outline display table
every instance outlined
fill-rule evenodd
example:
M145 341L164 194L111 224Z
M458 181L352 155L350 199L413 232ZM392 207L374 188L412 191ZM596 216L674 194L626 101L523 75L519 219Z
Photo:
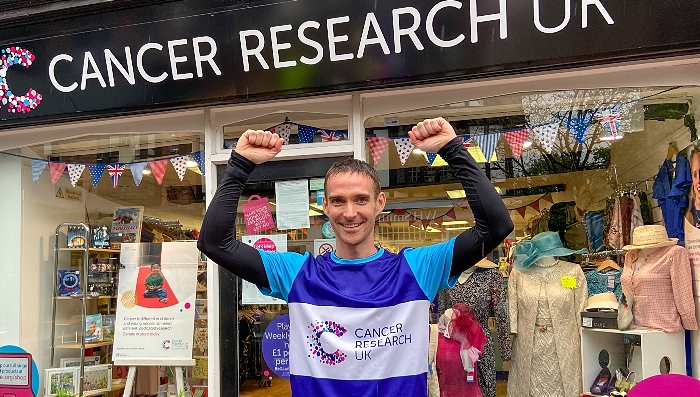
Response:
M641 339L641 346L635 346L629 366L629 370L636 373L636 381L661 373L661 361L665 357L670 361L670 373L681 374L685 375L685 339L684 332L674 333L665 333L661 331L647 330L631 330L621 331L608 329L582 328L581 338L583 391L588 391L601 369L599 362L599 353L606 349L610 357L609 369L614 374L616 369L626 366L624 339L624 334L639 335Z

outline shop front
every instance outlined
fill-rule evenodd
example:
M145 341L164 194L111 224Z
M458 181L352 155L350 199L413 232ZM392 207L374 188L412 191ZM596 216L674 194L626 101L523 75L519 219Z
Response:
M427 118L445 117L500 193L516 229L495 252L485 253L489 262L434 302L433 321L455 302L488 296L488 302L471 302L488 336L478 381L484 395L496 395L496 378L524 367L515 360L524 354L511 346L512 334L520 335L512 304L523 297L510 284L514 246L546 231L555 232L565 249L589 251L569 258L586 277L585 297L597 292L596 283L616 270L597 268L605 258L624 266L623 246L632 243L631 211L638 201L641 225L665 225L670 236L684 241L698 283L693 220L672 222L659 190L659 168L688 160L687 178L678 182L690 204L677 210L685 214L693 203L700 65L700 34L689 17L700 11L698 4L593 0L553 2L399 1L383 2L214 2L178 1L81 15L79 6L73 17L3 29L0 73L0 176L7 232L0 245L8 276L0 280L7 321L0 325L0 346L16 346L33 355L42 395L52 385L46 369L61 367L61 359L97 356L102 365L114 363L112 378L123 379L130 364L115 358L112 343L81 345L87 315L113 316L125 290L102 291L76 298L54 292L55 270L79 270L81 258L69 248L67 222L112 228L123 208L138 210L141 242L163 244L195 240L206 208L238 139L247 128L273 130L286 140L276 161L256 167L243 194L235 227L240 240L260 248L320 255L334 249L334 234L322 209L324 174L332 162L348 157L366 160L378 170L388 205L375 221L375 244L391 251L445 241L472 227L475 220L458 180L439 155L417 151L407 138L410 127ZM136 394L157 395L160 381L175 383L177 368L185 366L184 381L193 395L288 395L289 357L285 348L286 302L262 296L256 287L200 257L192 293L191 361L153 361L138 367ZM578 348L570 347L580 379L573 383L579 392L588 391L600 371L598 352L607 350L609 369L636 369L637 381L663 371L698 376L698 342L689 322L678 330L651 370L638 362L653 342L613 338L584 328ZM89 263L108 265L124 253L111 246L104 252L87 248ZM168 291L186 313L187 299L179 299L175 274L164 265L162 273L172 286ZM92 274L89 269L82 287L95 289L109 270ZM477 277L489 278L489 291L466 288ZM158 302L177 309L175 300L158 296ZM523 381L508 386L522 393ZM125 385L115 380L113 396ZM696 284L692 305L700 305ZM579 310L568 313L578 325Z

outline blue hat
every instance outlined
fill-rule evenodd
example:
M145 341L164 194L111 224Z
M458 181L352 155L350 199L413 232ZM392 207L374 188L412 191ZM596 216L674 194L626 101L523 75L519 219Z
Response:
M543 257L552 257L567 256L573 254L580 254L587 253L588 249L572 250L564 247L557 232L543 232L538 234L528 241L523 241L516 245L515 250L515 254L514 267L521 269L529 267Z

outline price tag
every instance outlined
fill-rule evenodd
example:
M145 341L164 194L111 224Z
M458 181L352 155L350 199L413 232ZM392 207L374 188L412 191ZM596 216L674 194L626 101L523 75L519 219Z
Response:
M613 274L608 274L607 277L607 290L610 292L614 291L615 287L615 278Z
M475 378L475 372L469 372L467 373L466 382L469 383L473 383Z
M573 289L577 288L577 281L575 277L571 276L562 276L561 279L561 283L562 287L569 289Z
M593 325L592 318L588 317L584 317L582 320L582 326L585 327L592 328Z

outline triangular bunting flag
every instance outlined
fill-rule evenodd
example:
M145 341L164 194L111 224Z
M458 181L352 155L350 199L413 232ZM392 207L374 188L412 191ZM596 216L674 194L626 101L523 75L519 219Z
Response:
M501 134L499 133L490 133L486 134L474 136L474 139L477 143L481 149L486 159L491 159L495 151L495 149Z
M404 165L409 157L413 150L414 146L410 141L410 138L395 138L393 139L401 164Z
M319 130L321 134L321 138L322 142L329 142L347 140L345 133L339 131L327 130Z
M139 163L135 163L129 164L130 171L131 169L132 176L137 186L139 186L141 182L143 176L143 172L142 171L144 170L148 163L146 162L137 162Z
M287 145L289 142L289 138L291 134L291 129L292 125L289 123L285 123L280 125L279 125L270 130L272 131L270 132L276 133L278 134L280 138L282 138L284 142L283 145Z
M510 147L514 157L517 158L521 158L523 146L529 135L529 130L526 128L510 131L503 134Z
M371 155L375 164L377 164L386 149L388 145L391 140L390 138L376 137L366 137L369 145Z
M66 163L60 163L51 162L49 165L52 184L55 185L57 181L60 177L66 167Z
M621 112L621 105L617 105L611 108L604 109L598 112L596 112L595 116L598 121L613 138L617 139L618 136L622 136L624 133L621 128L621 121L622 117Z
M187 168L187 156L180 156L172 158L170 160L180 180L181 181L182 181L186 172Z
M483 153L479 147L477 146L470 146L467 150L475 160L479 163L485 163L486 159Z
M315 135L319 129L315 127L302 125L298 125L298 137L300 143L308 143L312 142Z
M91 164L87 166L90 174L93 187L96 187L107 165L103 164Z
M426 230L430 223L430 220L424 219L422 220L421 221L422 227L425 231Z
M462 135L458 137L462 140L464 147L468 149L471 145L472 139L470 136L471 135Z
M540 211L540 209L539 200L535 201L529 205L538 212Z
M198 167L202 175L206 174L205 173L205 165L204 163L205 159L205 155L204 151L199 151L191 154L190 153L190 157L198 164Z
M436 218L435 221L438 225L439 226L441 227L443 223L443 217L438 217L440 218Z
M159 185L162 184L163 179L166 169L168 162L167 158L162 160L160 160L149 162L150 168Z
M406 211L404 209L400 209L400 208L392 211L392 215L393 214L397 216L402 216L406 214Z
M70 181L73 187L75 187L83 172L86 166L83 164L69 164L67 165L69 176Z
M431 167L443 167L448 166L447 162L439 155L432 153L435 157L431 163L431 159L428 157L428 153L424 153L424 157Z
M34 182L36 182L45 168L48 162L43 160L33 159L31 160L32 170L32 177Z
M444 216L447 216L453 219L453 220L457 220L456 217L455 209L454 207L448 211Z
M592 117L593 116L592 112L584 110L585 111L572 111L570 117L566 117L564 120L564 123L567 129L573 134L575 138L580 144L584 144L587 131L591 123Z
M552 193L547 193L546 195L542 197L542 201L543 200L547 201L553 204L554 203Z
M436 153L425 153L427 157L428 163L432 166L438 156L438 154Z
M107 171L113 183L113 188L117 188L119 180L123 173L125 169L125 165L123 164L117 164L111 165L107 165Z
M532 127L532 131L538 139L541 145L547 153L552 153L554 141L556 140L559 123L551 123Z
M516 210L520 215L523 219L525 219L525 215L527 207L519 207L521 208L517 208Z

